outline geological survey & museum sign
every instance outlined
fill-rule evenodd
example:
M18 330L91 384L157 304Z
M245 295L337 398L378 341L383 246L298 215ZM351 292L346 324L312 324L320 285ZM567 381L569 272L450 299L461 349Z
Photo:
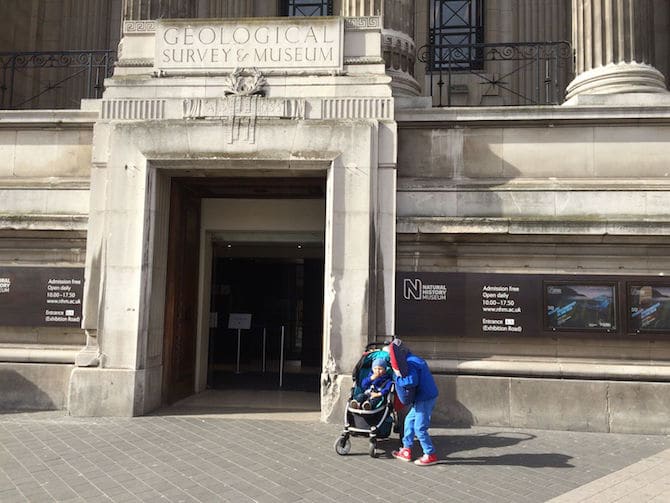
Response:
M277 69L305 71L336 71L342 69L343 37L343 18L275 19L245 19L243 23L235 21L213 20L161 20L157 23L155 65L159 70L186 70L231 71L237 68L256 68L262 71Z

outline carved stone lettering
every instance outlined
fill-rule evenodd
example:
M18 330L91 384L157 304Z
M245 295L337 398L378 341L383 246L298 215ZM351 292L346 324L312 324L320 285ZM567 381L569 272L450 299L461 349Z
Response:
M156 71L193 70L232 70L240 67L257 68L261 70L287 68L303 71L308 70L342 70L342 44L343 22L341 18L293 19L248 19L244 25L235 21L187 20L160 20L157 25L155 63Z

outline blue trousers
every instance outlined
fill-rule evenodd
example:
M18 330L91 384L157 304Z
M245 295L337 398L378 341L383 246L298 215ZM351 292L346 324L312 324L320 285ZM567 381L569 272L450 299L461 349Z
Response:
M424 401L418 401L413 404L405 419L404 426L403 447L408 448L412 447L415 436L417 437L425 454L431 454L436 452L428 432L430 425L431 415L438 398L433 399Z

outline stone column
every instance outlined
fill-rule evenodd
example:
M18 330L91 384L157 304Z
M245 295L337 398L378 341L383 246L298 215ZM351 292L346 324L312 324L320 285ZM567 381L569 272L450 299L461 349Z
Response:
M124 11L124 19L128 20L147 19L172 18L192 18L196 17L196 3L192 0L125 0Z
M614 95L630 93L666 93L665 80L662 74L651 65L653 54L653 0L572 0L572 41L576 56L575 67L575 79L568 85L567 92L568 104L577 103L576 97L582 95Z

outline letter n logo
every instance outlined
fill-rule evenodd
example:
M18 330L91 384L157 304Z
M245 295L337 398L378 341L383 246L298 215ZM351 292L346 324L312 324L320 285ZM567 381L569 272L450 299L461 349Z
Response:
M413 279L415 280L408 279L404 279L403 290L403 295L406 300L422 300L422 283L420 279Z

